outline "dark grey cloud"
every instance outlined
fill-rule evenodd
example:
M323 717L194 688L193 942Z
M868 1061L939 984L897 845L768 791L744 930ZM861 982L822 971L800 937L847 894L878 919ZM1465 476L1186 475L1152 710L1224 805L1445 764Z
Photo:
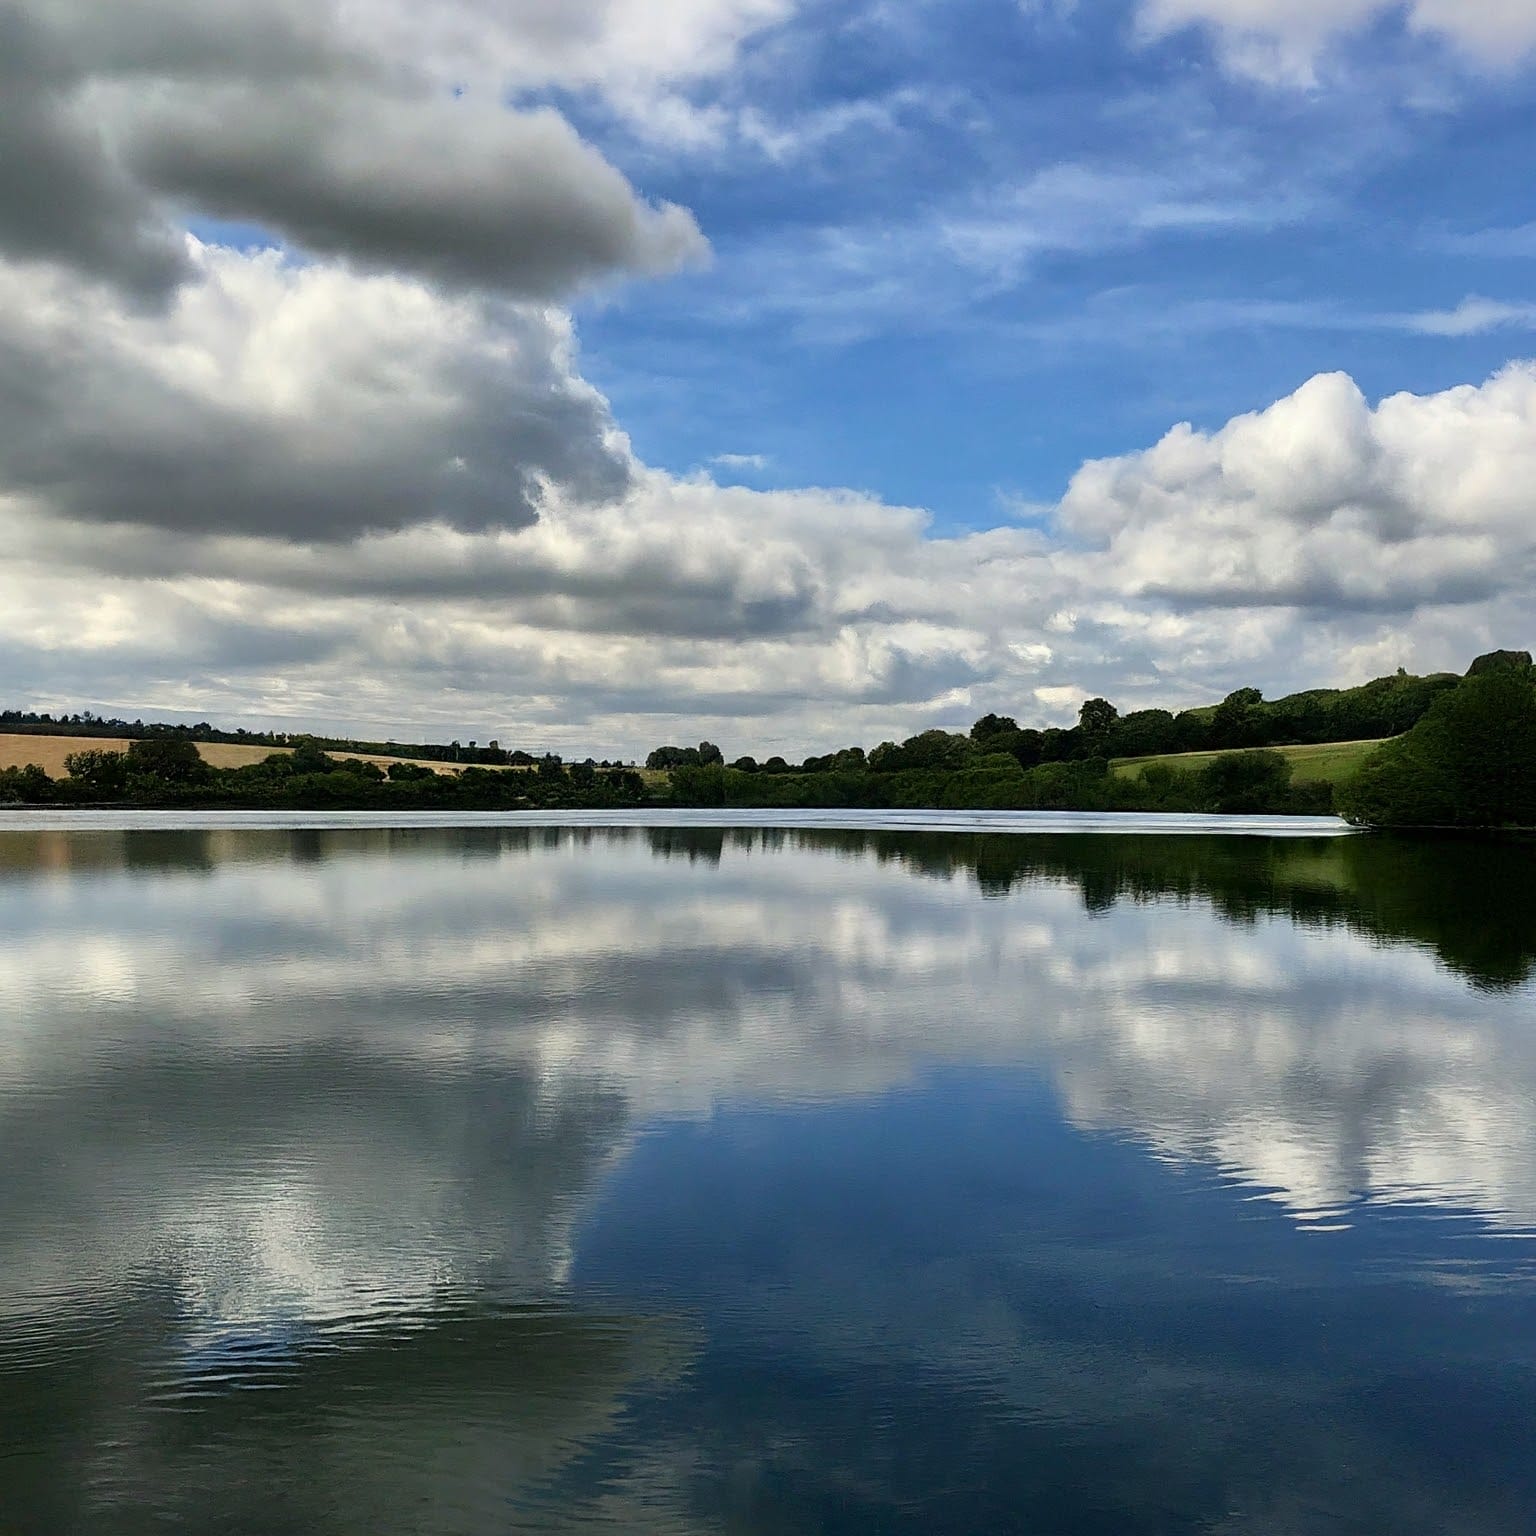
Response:
M493 103L385 93L329 83L277 91L245 87L181 92L146 111L130 105L121 124L127 162L145 183L202 212L261 223L307 251L425 275L438 281L551 300L613 273L662 274L703 256L706 244L690 213L672 204L654 208L552 109L515 113Z
M56 55L71 61L76 74L129 75L148 81L170 78L237 79L277 81L306 76L323 77L359 67L360 55L337 31L332 8L323 0L264 0L257 6L238 0L28 0L27 11L53 40Z
M72 285L18 282L0 289L0 488L30 498L54 515L90 523L138 524L183 533L254 533L315 543L436 520L458 528L514 527L534 521L546 482L576 501L609 499L625 490L630 469L604 400L570 370L567 322L550 312L507 304L450 304L417 285L318 268L296 269L271 256L255 262L206 250L195 254L200 281L182 291L169 315L143 322L110 300Z
M0 4L0 254L24 260L59 261L143 295L163 293L187 271L180 244L160 222L145 195L108 155L98 126L72 103L67 92L73 77L68 56L31 21L19 5Z
M827 592L810 569L792 570L789 589L772 595L752 592L734 561L698 574L679 568L675 550L662 545L599 565L572 568L551 560L549 548L520 542L457 544L433 530L400 541L360 542L343 551L279 540L194 543L161 530L134 526L108 532L97 525L57 523L36 531L36 546L51 563L84 571L111 570L116 576L155 580L180 576L237 577L245 583L321 598L448 600L464 605L493 604L536 628L606 635L646 635L693 639L749 639L824 631L843 617L829 610Z
M56 262L141 292L163 293L187 272L172 225L177 211L261 224L308 251L518 297L557 298L606 277L663 273L702 257L708 247L691 215L674 205L652 206L553 110L512 112L491 89L454 101L445 82L412 67L409 59L377 54L329 7L191 8L178 3L91 5L58 0L25 10L16 0L0 0L0 255Z

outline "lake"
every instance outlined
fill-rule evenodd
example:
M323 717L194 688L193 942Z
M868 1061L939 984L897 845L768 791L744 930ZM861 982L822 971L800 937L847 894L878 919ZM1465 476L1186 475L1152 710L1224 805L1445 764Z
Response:
M663 826L371 825L366 818L51 818L22 812L0 820L0 1532L344 1533L654 1532L1290 1536L1528 1536L1536 1507L1536 845L1351 837L1331 823L1083 832L1059 819L719 827L696 815Z

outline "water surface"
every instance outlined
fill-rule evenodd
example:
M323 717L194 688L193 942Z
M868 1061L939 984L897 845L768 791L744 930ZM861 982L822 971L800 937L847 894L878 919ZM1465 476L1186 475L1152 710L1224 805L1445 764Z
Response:
M1531 847L1320 836L1011 835L912 830L341 826L120 829L26 818L0 845L0 1531L611 1532L1462 1533L1528 1533L1536 1500L1536 859Z

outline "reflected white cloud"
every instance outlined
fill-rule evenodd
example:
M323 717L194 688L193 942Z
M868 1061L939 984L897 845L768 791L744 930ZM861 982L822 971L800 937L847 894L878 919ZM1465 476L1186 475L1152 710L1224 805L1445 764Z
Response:
M281 1455L294 1528L395 1530L425 1491L438 1505L409 1529L496 1529L510 1490L527 1497L527 1529L690 1529L689 1466L765 1463L759 1447L803 1430L804 1403L730 1403L727 1447L705 1430L652 1429L621 1470L567 1498L560 1481L605 1439L627 1444L632 1394L671 1394L694 1351L721 1349L704 1305L690 1332L634 1318L649 1292L592 1266L647 1144L733 1108L820 1111L889 1094L898 1125L905 1092L957 1067L1046 1082L1078 1131L1137 1142L1153 1156L1252 1187L1271 1227L1341 1228L1359 1202L1458 1208L1495 1236L1536 1226L1536 1063L1527 987L1479 991L1424 949L1185 893L1117 901L1095 877L1086 838L1012 885L978 853L982 890L949 839L539 831L49 835L0 840L0 1162L0 1375L42 1344L80 1402L49 1411L114 1426L77 1482L96 1513L171 1488L176 1509L214 1508L224 1481ZM836 1203L776 1238L774 1260L720 1297L749 1347L842 1370L912 1368L953 1413L1002 1411L1050 1436L1115 1424L1165 1467L1215 1454L1175 1442L1169 1405L1194 1400L1293 1426L1305 1368L1251 1372L1151 1344L1129 1384L1115 1338L1078 1337L1001 1285L998 1264L1059 1284L1153 1281L1212 1256L1088 1226L1036 1253L1026 1228L979 1267L941 1246L886 1271L857 1223L835 1236ZM226 1428L192 1458L161 1416L108 1402L102 1382L131 1381L125 1400L189 1402L281 1379L289 1418L230 1409ZM1347 1415L1322 1428L1395 1487L1392 1449ZM317 1507L336 1477L330 1456L359 1471L354 1526ZM715 1219L641 1207L664 1249ZM1296 844L1300 868L1346 856L1347 840ZM1426 1252L1422 1274L1445 1284L1471 1278ZM654 1311L695 1316L663 1282ZM68 1478L52 1474L34 1507L53 1509ZM1032 1083L1018 1112L1040 1113Z
M817 1103L900 1088L942 1060L1020 1066L1046 1073L1077 1126L1137 1138L1167 1158L1213 1164L1309 1221L1336 1219L1357 1203L1434 1200L1516 1230L1536 1226L1536 1045L1523 1027L1529 994L1477 995L1426 952L1271 918L1236 926L1202 903L1125 905L1088 921L1075 883L1034 880L1000 901L980 901L968 877L924 881L870 859L725 840L723 860L660 859L647 836L549 834L411 839L341 835L307 846L218 833L165 850L165 867L0 883L0 977L7 1064L0 1079L0 1135L10 1167L25 1167L0 1255L11 1297L67 1288L84 1263L107 1269L174 1253L193 1307L211 1320L326 1315L366 1298L490 1284L520 1295L560 1286L568 1262L572 1222L607 1167L648 1124L743 1103Z

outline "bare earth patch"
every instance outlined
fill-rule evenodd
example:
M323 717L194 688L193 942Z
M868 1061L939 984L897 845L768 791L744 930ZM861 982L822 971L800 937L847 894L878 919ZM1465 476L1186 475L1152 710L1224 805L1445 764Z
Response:
M72 754L84 751L126 751L131 743L127 739L21 734L0 734L0 769L35 764L54 778L66 777L65 759ZM217 743L197 743L199 753L210 765L219 768L243 767L258 762L275 753L285 753L292 749ZM456 774L462 771L462 765L425 760L405 759L337 751L329 755L341 759L373 762L386 769L394 762L408 761L442 774Z

